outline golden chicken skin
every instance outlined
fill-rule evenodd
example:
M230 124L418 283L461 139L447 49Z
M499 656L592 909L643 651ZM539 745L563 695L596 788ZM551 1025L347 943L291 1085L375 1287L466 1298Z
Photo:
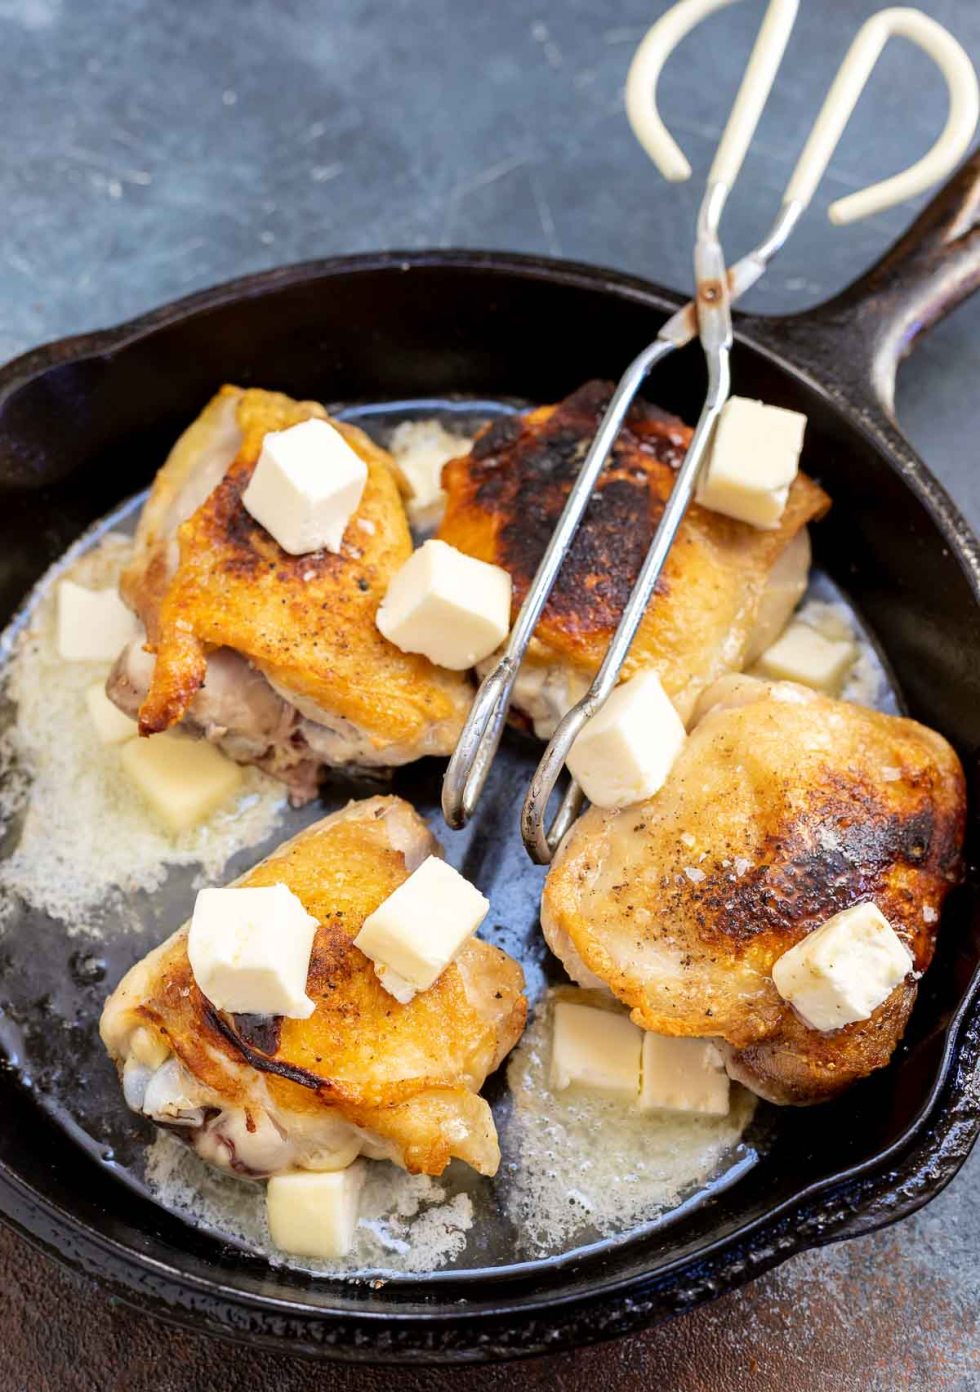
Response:
M520 1037L527 1016L521 967L502 951L480 939L471 938L431 986L403 1005L383 989L368 958L352 942L364 921L439 846L413 808L394 796L359 801L309 827L237 881L247 887L285 884L318 922L306 988L316 1007L308 1019L232 1015L218 1011L197 987L188 958L185 926L131 969L104 1005L101 1037L120 1071L130 1107L175 1130L210 1162L253 1177L298 1169L339 1169L359 1154L391 1160L411 1172L438 1175L455 1156L487 1175L495 1173L500 1156L492 1112L478 1091Z
M327 419L323 407L270 392L225 387L179 440L154 483L140 520L132 563L123 577L121 591L147 630L123 652L108 682L108 694L126 713L138 715L141 735L151 735L179 724L214 741L239 762L256 763L287 783L297 802L312 796L325 766L388 767L452 751L472 697L466 678L392 646L378 631L374 618L392 575L414 549L389 456L354 426L331 422L367 465L368 477L360 503L346 530L340 553L287 554L241 503L267 434L313 417Z
M616 812L590 808L564 838L547 878L542 909L544 935L573 978L583 985L608 987L644 1029L666 1035L711 1038L722 1046L731 1075L773 1102L819 1103L888 1061L910 1017L919 977L931 961L942 902L960 876L965 813L965 781L957 755L940 735L914 722L827 697L796 685L729 675L704 694L698 720L661 791L646 801ZM915 968L868 1018L825 1033L809 1027L777 990L771 977L775 961L836 913L872 899L912 955Z
M779 527L766 532L692 504L688 510L624 669L624 680L641 669L655 669L686 722L701 691L716 678L748 665L778 635L806 587L810 556L806 525L826 512L830 500L814 482L801 474L794 483ZM548 738L562 715L585 692L601 662L647 552L692 433L681 420L639 400L631 409L537 628L514 693L514 705L528 717L540 737ZM441 476L448 502L438 537L476 558L502 566L512 576L514 614L523 601L612 393L612 385L592 381L558 404L494 421L477 439L470 454L447 463Z

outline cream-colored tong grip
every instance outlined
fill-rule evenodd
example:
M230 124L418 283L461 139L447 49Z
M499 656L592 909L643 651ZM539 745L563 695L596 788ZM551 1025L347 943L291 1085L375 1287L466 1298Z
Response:
M881 10L866 21L856 35L833 82L787 187L783 203L808 206L888 39L898 35L916 44L933 59L946 80L949 100L946 125L929 152L904 171L832 203L828 214L836 225L852 222L912 198L949 174L970 146L980 114L980 90L972 63L961 45L941 24L914 8L896 7ZM659 115L656 96L658 79L666 60L680 41L706 17L735 0L681 0L661 17L641 42L631 65L626 86L627 113L636 137L666 179L677 181L690 178L691 167ZM796 12L796 0L773 0L768 8L708 179L733 185L776 74Z
M831 204L828 217L836 224L847 224L911 199L949 174L970 146L980 110L977 76L965 50L941 24L914 8L895 7L880 11L865 22L854 39L830 89L787 187L785 200L808 204L826 169L844 129L889 37L901 36L916 44L932 58L946 79L949 97L946 126L928 153L905 170Z
M684 181L692 175L690 165L659 115L656 98L658 78L668 57L684 37L710 14L734 2L734 0L681 0L662 16L643 39L632 61L626 84L626 110L635 135L665 178L672 181ZM798 10L798 0L770 0L712 166L708 182L722 182L731 187L736 179L776 75Z

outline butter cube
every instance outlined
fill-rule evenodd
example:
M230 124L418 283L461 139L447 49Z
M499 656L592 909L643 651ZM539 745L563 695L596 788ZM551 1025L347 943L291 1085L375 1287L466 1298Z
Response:
M346 1256L352 1248L358 1219L359 1200L366 1173L363 1162L356 1162L346 1169L328 1172L296 1171L270 1178L267 1185L267 1214L271 1239L277 1247L294 1255L313 1258L334 1259Z
M86 706L99 739L105 745L122 743L136 736L138 727L136 722L117 707L107 696L103 682L95 682L87 689L85 695Z
M158 817L173 832L181 832L202 822L239 790L243 777L241 768L226 758L211 744L169 732L130 741L121 748L121 764Z
M761 655L756 664L757 672L768 679L793 681L832 695L838 694L855 660L857 653L856 645L851 640L828 638L803 621L793 621L779 638Z
M778 526L786 504L790 487L797 475L807 417L801 413L741 397L731 397L721 409L709 460L698 486L697 500L702 506L762 529L773 529Z
M201 992L220 1010L303 1019L311 1015L315 1006L305 990L317 922L285 884L262 887L207 888L198 893L187 940L188 959Z
M348 522L360 503L367 477L367 466L336 429L326 422L315 418L265 436L259 460L241 500L249 514L266 529L286 552L296 556L325 549L339 554Z
M836 914L775 961L772 974L775 987L812 1029L830 1031L870 1017L915 966L911 953L873 902L863 902Z
M353 943L372 960L381 985L404 1004L418 992L428 989L486 917L490 902L460 874L438 857L428 857L375 911L367 916Z
M554 1005L550 1081L551 1088L557 1092L572 1087L608 1093L635 1103L639 1093L643 1032L624 1014L570 1001L559 1001Z
M139 631L140 625L135 615L127 608L115 588L90 589L66 579L59 582L57 592L57 640L60 657L68 661L114 661L122 649Z
M721 1054L715 1044L706 1039L669 1037L647 1032L643 1037L640 1109L644 1111L663 1110L719 1115L728 1114L730 1085Z
M573 744L567 761L569 770L592 803L603 808L621 808L652 796L663 785L686 739L685 727L655 672L643 671L617 687L604 705L584 727Z
M417 550L393 576L377 614L376 623L382 635L402 651L422 654L438 665L454 670L466 670L495 651L510 631L511 580L509 574L501 568L467 556L443 541L430 540Z

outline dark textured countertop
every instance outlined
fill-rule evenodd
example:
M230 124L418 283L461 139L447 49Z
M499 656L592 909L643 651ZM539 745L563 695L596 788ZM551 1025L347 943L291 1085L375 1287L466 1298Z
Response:
M621 88L631 51L663 0L289 0L212 0L194 5L132 0L0 0L0 110L3 116L0 355L6 357L48 338L110 323L212 282L284 262L357 249L457 245L513 248L605 263L686 289L697 182L667 189L631 139L622 111ZM980 1387L980 1156L975 1156L946 1192L921 1214L886 1232L798 1258L744 1290L640 1337L512 1369L395 1374L405 1388L465 1387L730 1389L963 1389ZM132 1313L0 1229L0 1392L53 1389L200 1390L388 1387L394 1375L311 1365L178 1333ZM898 209L847 230L828 228L825 203L922 154L942 120L942 83L917 54L900 43L890 48L804 227L749 304L762 311L784 311L817 301L848 281L898 234L910 214ZM784 73L725 223L729 250L743 250L767 222L834 67L858 22L875 8L864 0L804 0ZM901 374L897 409L905 430L975 524L980 526L980 482L971 399L980 378L980 303L974 302L934 331ZM747 4L724 14L684 43L662 82L662 106L698 172L705 170L762 6ZM980 4L975 0L922 0L922 8L945 22L980 59Z

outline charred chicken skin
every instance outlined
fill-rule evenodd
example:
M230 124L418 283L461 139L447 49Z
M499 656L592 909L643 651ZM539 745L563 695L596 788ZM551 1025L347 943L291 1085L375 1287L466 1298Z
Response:
M762 1096L781 1103L819 1103L888 1061L903 1032L916 997L918 977L932 960L941 905L960 875L965 812L964 776L956 755L940 735L914 722L823 696L793 684L728 676L705 694L699 719L663 788L651 799L620 811L589 809L564 839L547 879L541 913L545 936L574 979L585 985L604 985L629 1007L638 1025L663 1035L711 1037L723 1046L731 1074ZM915 969L867 1019L825 1033L808 1027L774 988L771 969L777 958L840 910L873 899L913 956Z
M716 678L747 665L780 630L805 589L809 562L806 525L826 512L830 500L816 484L801 474L794 484L779 528L765 532L694 505L689 508L624 670L624 679L647 667L657 671L683 719L688 720L700 692ZM599 666L645 556L692 433L681 420L640 401L629 414L540 621L515 693L515 704L533 720L538 734L547 737L562 714L585 690ZM446 464L442 480L449 501L438 536L471 555L503 567L512 575L514 614L522 602L612 393L609 384L592 381L558 404L494 422L479 436L470 453Z

